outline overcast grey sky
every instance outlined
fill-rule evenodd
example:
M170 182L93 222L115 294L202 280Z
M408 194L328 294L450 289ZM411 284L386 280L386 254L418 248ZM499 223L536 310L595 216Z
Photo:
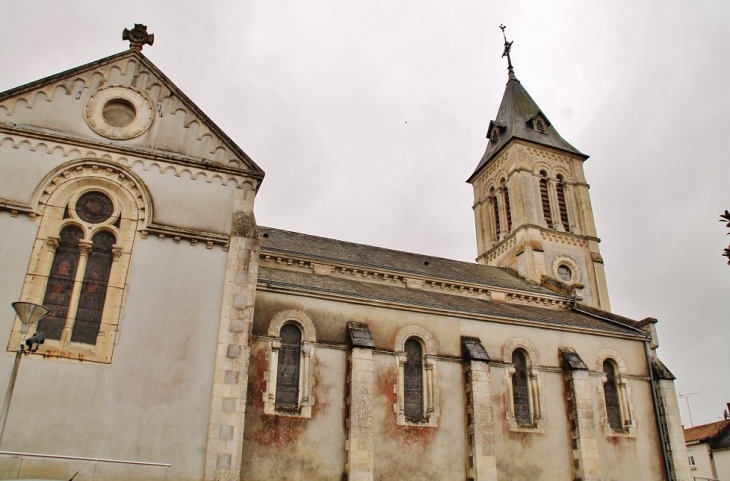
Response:
M136 22L146 24L157 39L143 52L253 158L268 174L257 199L256 213L259 224L362 243L471 261L476 255L471 186L464 183L485 151L487 122L495 116L507 78L499 23L507 24L517 76L565 139L590 156L585 164L614 312L639 319L649 316L659 318L660 356L676 375L678 392L700 392L690 398L694 425L718 420L730 397L730 334L726 296L730 291L730 268L720 254L730 241L717 215L730 206L730 88L730 1L568 1L533 2L374 0L347 3L340 0L299 1L47 2L0 2L0 91L127 49L120 32ZM681 402L683 422L690 425L686 404Z

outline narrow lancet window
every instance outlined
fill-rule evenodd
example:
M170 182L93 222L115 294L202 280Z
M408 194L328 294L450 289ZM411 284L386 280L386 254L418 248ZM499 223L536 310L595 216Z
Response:
M503 189L503 195L507 225L506 228L507 233L511 232L512 223L509 197L509 193L506 185Z
M543 215L546 223L548 227L553 227L550 203L548 190L547 175L545 171L541 171L540 187L540 191L542 206Z
M498 196L494 195L492 198L492 207L494 220L495 230L496 235L498 240L501 233L501 229L499 211Z
M565 181L563 177L559 175L556 191L557 189L557 194L559 210L561 221L566 230L569 230L569 221L566 201L565 190Z
M410 417L419 418L423 417L423 379L422 356L422 349L420 343L414 339L410 339L405 342L404 348L406 356L406 361L404 367L404 413L406 417Z
M527 368L527 360L526 355L521 351L517 350L513 352L512 361L515 371L512 375L513 400L515 421L519 424L531 424L532 420L530 408L529 391Z
M278 364L275 405L278 407L291 408L297 408L299 401L299 380L301 349L301 332L295 325L287 324L281 328L280 334L281 340L281 345L278 355Z
M95 345L102 320L102 316L109 278L113 261L112 248L116 240L114 235L105 231L101 231L92 237L92 249L89 255L80 294L78 308L70 341Z
M607 416L610 427L617 430L623 428L621 415L620 402L614 365L610 361L606 360L603 364L603 370L606 375L607 379L604 385L604 391Z
M83 238L83 233L79 227L70 226L63 229L60 233L58 246L55 252L51 270L47 284L43 304L50 309L50 313L39 322L38 330L43 332L47 339L60 340L66 321L71 300L75 277L80 257L79 240Z

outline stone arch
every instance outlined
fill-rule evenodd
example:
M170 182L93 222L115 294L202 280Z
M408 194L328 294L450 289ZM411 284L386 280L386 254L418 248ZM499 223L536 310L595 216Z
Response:
M613 361L618 368L619 372L623 375L628 374L626 364L624 360L619 353L612 349L607 348L600 351L596 358L596 367L597 371L603 372L603 364L605 360L609 359Z
M416 337L421 341L425 349L427 355L436 355L436 344L432 335L425 329L419 326L414 325L410 325L401 329L397 334L395 340L395 352L401 353L405 351L405 343L409 338Z
M508 364L512 364L512 354L515 349L520 349L528 353L528 362L530 366L536 366L541 365L538 351L531 342L523 338L513 338L506 342L503 348L503 361Z
M271 319L268 330L268 335L272 337L280 337L281 328L286 324L291 323L297 324L301 328L303 335L302 341L314 343L316 341L316 333L314 325L310 318L304 312L297 310L286 310L276 313Z

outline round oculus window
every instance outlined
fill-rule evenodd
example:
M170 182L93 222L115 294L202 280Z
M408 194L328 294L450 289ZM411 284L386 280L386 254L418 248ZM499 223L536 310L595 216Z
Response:
M137 115L136 109L133 103L126 99L120 98L116 98L108 101L102 106L102 116L105 121L111 125L117 127L124 127L132 123L135 119Z
M568 266L564 265L560 265L557 270L559 276L561 280L567 282L571 280L572 276L572 272L570 268Z
M114 211L114 207L110 198L101 192L94 191L82 194L76 202L75 212L80 219L91 224L97 224L108 220L112 215Z

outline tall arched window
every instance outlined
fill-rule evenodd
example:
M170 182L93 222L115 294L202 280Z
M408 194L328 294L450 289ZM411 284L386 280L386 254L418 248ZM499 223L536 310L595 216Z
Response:
M82 194L76 201L71 214L71 204L63 211L68 223L60 231L47 284L43 303L52 307L51 314L40 322L38 328L48 339L93 345L97 345L97 339L100 329L113 258L113 247L116 243L116 236L107 230L117 219L113 202L106 194L98 191L89 191ZM85 229L75 223L80 221L87 225Z
M558 205L559 209L560 217L562 223L566 230L569 230L569 222L567 206L566 202L565 189L565 180L562 175L557 175L558 182L556 187L557 193Z
M622 429L623 427L620 404L620 398L616 378L616 371L613 363L609 360L605 360L603 363L603 370L606 375L607 379L604 385L604 393L607 416L610 427L617 430Z
M424 416L423 405L423 377L422 354L421 344L414 339L410 339L405 342L404 348L406 356L406 361L404 365L404 412L407 417L420 418Z
M520 350L515 350L512 355L512 362L514 366L514 372L512 375L512 382L514 413L515 419L518 424L532 424L532 419L530 405L530 396L528 380L527 363L527 359L525 353Z
M37 329L43 332L47 339L60 340L69 312L69 307L80 257L79 242L83 237L83 232L79 227L72 225L66 227L61 230L50 273L47 283L43 304L50 309L49 314L39 321Z
M512 224L510 204L508 188L507 187L504 178L501 181L503 196L503 202L505 207L506 223L506 231L507 233L511 232L511 228Z
M495 193L493 188L490 192L491 196L491 201L494 221L495 231L496 236L498 241L501 234L501 229L499 211L499 206L498 197Z
M543 215L546 223L549 228L553 226L551 210L548 188L547 173L546 171L540 171L541 178L539 183Z
M291 408L296 408L299 404L299 378L302 334L298 327L292 324L287 324L281 328L280 334L281 338L281 346L279 349L278 358L275 405L278 407Z

